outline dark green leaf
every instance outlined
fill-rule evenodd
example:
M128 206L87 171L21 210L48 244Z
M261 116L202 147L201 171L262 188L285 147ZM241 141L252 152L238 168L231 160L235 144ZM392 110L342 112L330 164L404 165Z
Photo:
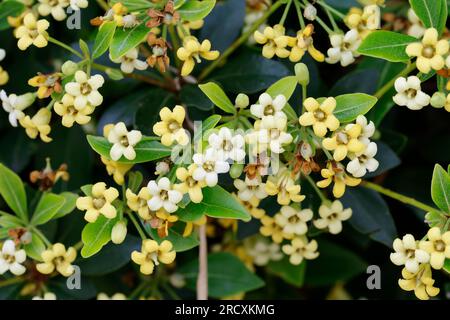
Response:
M406 48L408 44L419 41L418 39L411 36L389 31L374 31L368 35L359 47L358 52L363 55L384 59L393 62L405 62L411 59L406 53Z
M28 221L27 200L24 186L22 181L19 176L2 164L0 162L0 194L11 209L13 211L17 214L18 217L24 221Z
M441 34L445 27L448 16L447 13L447 0L409 0L410 4L412 8L416 14L423 23L426 28L434 28L438 30L439 34Z
M0 3L0 30L4 30L10 28L10 26L7 20L7 17L11 16L12 17L16 17L20 15L24 10L25 9L25 5L18 1L9 0L11 1L4 1Z
M118 28L115 33L110 47L110 53L112 59L118 59L124 55L130 50L138 46L142 42L144 41L146 37L150 30L146 25L147 18L142 23L132 28L128 29L122 28Z
M201 1L193 0L187 0L177 11L179 12L180 16L183 20L191 21L195 21L200 20L206 17L211 11L213 9L216 2L215 0L205 0Z
M288 283L293 285L297 287L301 287L304 282L305 273L306 269L306 261L304 261L299 265L294 265L290 263L288 257L285 256L282 260L278 261L272 261L267 265L267 269L271 272L275 274L284 280Z
M212 101L200 90L198 86L194 85L186 85L181 89L180 96L181 99L184 105L185 104L187 108L193 107L202 110L207 111L213 109L214 105Z

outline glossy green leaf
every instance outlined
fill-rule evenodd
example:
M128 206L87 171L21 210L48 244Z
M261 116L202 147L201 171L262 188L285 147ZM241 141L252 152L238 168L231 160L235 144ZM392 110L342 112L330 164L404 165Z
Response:
M147 18L142 23L132 28L127 29L123 28L117 28L114 35L110 48L111 59L118 59L124 55L130 50L136 47L145 40L146 37L150 30L146 25Z
M336 107L333 113L338 118L341 123L345 123L353 121L357 118L358 115L365 115L376 103L378 99L373 96L361 93L355 93L353 94L347 94L341 95L336 97Z
M282 260L278 261L270 261L267 267L268 270L278 276L284 280L288 283L293 285L297 287L301 287L304 282L305 273L306 269L306 263L305 259L300 265L294 265L289 262L289 259L286 255Z
M180 98L186 106L188 108L193 107L203 111L207 111L213 109L214 105L212 101L203 93L197 85L186 85L181 88L180 94Z
M11 209L12 211L16 213L18 217L24 221L28 221L27 202L25 190L23 183L19 176L17 175L7 167L0 163L0 194Z
M221 252L217 253L208 254L208 292L210 297L218 298L230 296L239 293L254 290L263 286L264 282L257 276L248 270L244 264L235 255L225 252ZM186 282L186 287L195 291L198 272L198 259L180 266L177 272L183 276Z
M288 76L279 80L270 86L266 91L273 99L278 95L284 95L287 101L291 98L297 86L298 82L296 76ZM287 116L289 120L294 120L298 119L298 116L294 109L287 102L283 109L284 112Z
M450 274L450 259L447 258L445 261L443 269L448 273Z
M433 173L432 181L431 186L431 195L434 202L438 207L446 213L450 213L450 176L443 167L436 163Z
M103 23L99 28L94 43L92 51L92 58L95 59L99 57L105 53L108 49L112 41L116 28L116 23L113 21L109 21Z
M112 229L115 224L119 219L119 215L113 219L108 219L101 214L94 223L88 223L84 228L81 235L83 244L84 244L81 251L81 255L84 259L92 256L101 250L103 246L107 244L111 239L111 233Z
M144 137L135 147L136 157L134 160L129 160L123 157L117 162L124 163L140 163L147 162L160 159L168 156L171 154L171 150L160 143L160 142ZM94 136L88 135L87 138L89 143L94 151L108 159L111 159L109 154L112 146L105 137Z
M59 195L65 198L65 200L64 204L58 211L54 216L53 219L57 219L62 217L70 213L75 209L76 205L76 201L78 197L78 195L74 193L70 192L64 192Z
M182 5L181 5L177 11L179 12L181 19L189 21L195 21L200 20L206 17L213 9L216 2L215 0L204 0L200 1L194 0L188 0Z
M439 34L441 34L445 27L448 16L448 9L446 0L409 0L411 7L419 18L423 23L426 28L434 28L438 30Z
M417 38L399 33L388 31L374 31L366 37L358 49L358 52L363 55L384 59L393 62L405 62L411 59L406 53L406 48L408 44L418 41Z
M24 248L27 255L33 259L38 261L42 261L41 254L46 248L45 244L42 240L36 233L32 232L32 241L28 244L24 245Z
M213 82L202 84L198 86L212 102L218 107L224 111L228 113L234 114L236 112L236 108L219 85Z
M43 193L39 201L31 219L31 224L35 226L39 225L44 224L52 219L64 205L66 200L63 196L51 193Z
M20 15L24 10L25 6L22 2L16 1L10 0L12 1L4 1L0 3L0 30L4 30L10 28L10 26L7 20L7 17L11 16L12 17L16 17Z
M183 233L181 229L173 227L169 229L169 233L167 237L161 238L158 234L156 229L149 227L147 229L154 240L155 240L160 244L163 240L167 240L171 242L173 246L173 249L177 252L181 252L189 250L198 246L199 244L198 235L196 231L192 232L189 236L183 237L182 233Z
M155 4L150 1L146 0L111 0L111 4L121 3L131 12L137 11L141 11L141 10L150 8L155 6Z

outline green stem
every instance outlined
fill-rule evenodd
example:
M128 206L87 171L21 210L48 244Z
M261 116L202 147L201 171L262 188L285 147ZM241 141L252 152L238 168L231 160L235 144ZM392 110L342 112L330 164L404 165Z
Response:
M14 278L7 279L3 281L0 281L0 288L15 284L20 283L25 281L25 279L21 277L12 277Z
M313 188L317 194L320 198L322 202L324 202L328 200L324 195L322 191L318 188L316 184L313 180L309 175L303 175L305 178Z
M371 189L391 198L395 199L403 203L408 204L428 212L440 212L440 210L419 201L415 199L401 194L391 190L385 188L377 184L370 182L366 181L362 181L361 185L367 188Z
M393 86L398 78L406 76L416 68L416 63L412 63L407 65L406 68L399 73L388 82L375 93L374 96L378 99L382 98Z
M300 4L298 1L299 0L295 0L294 3L298 17L300 25L302 30L305 29L306 25L301 11Z
M48 41L61 47L82 59L84 59L84 56L80 53L71 47L62 42L51 37L48 37Z
M109 6L106 1L102 0L96 0L98 5L103 9L106 11L108 11L110 7Z
M181 300L181 299L171 287L170 285L164 282L163 281L162 286L164 289L169 295L173 300Z
M328 34L333 34L337 32L333 31L330 27L329 28L326 24L321 18L317 17L316 16L316 20ZM305 7L305 5L298 3L299 6L304 9Z
M286 4L285 9L279 23L280 25L284 25L284 23L286 19L290 8L293 0L288 0L290 1Z
M325 9L325 10L330 21L332 25L334 31L337 32L340 30L340 29L337 24L333 16L330 11L326 8Z
M129 215L130 219L137 230L139 234L143 241L147 239L147 237L144 231L139 223L132 212L130 212Z
M41 238L41 240L45 243L47 247L51 247L52 245L52 244L41 231L34 226L31 226L30 228L37 236Z
M139 294L150 284L144 281L138 285L128 297L128 300L132 300L138 298Z
M72 246L74 249L78 251L79 250L83 247L83 243L84 242L80 241L78 242Z
M343 14L339 11L329 5L323 1L317 1L315 2L322 6L326 10L331 12L342 20L345 18L345 15Z
M265 12L265 13L261 18L257 20L253 26L246 32L241 35L218 59L214 61L207 67L203 71L198 78L199 82L205 78L217 67L221 65L222 61L230 55L246 41L253 32L257 30L259 26L265 22L268 18L270 16L285 2L281 1L278 1L271 6L269 10Z

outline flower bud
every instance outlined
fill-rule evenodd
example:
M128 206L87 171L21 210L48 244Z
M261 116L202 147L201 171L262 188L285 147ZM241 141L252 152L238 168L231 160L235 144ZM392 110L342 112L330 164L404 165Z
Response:
M303 63L297 63L295 66L295 74L300 85L305 86L307 86L309 83L310 79L308 67Z
M168 163L163 161L159 162L158 163L157 161L155 174L158 175L163 175L169 172L170 171L170 167Z
M28 231L26 231L20 238L21 243L25 245L31 243L32 239L32 234Z
M309 161L310 157L311 159L312 153L312 148L310 144L306 142L303 142L301 145L300 149L300 153L303 158L308 161Z
M169 278L169 280L172 286L176 288L181 288L185 286L186 284L186 282L183 275L182 274L174 273Z
M305 8L303 15L307 20L313 21L316 19L317 15L317 10L312 4L308 4Z
M127 234L127 231L126 222L123 220L119 221L114 225L114 226L111 233L111 238L112 242L116 244L120 244L124 241Z
M246 94L240 93L236 98L235 103L238 108L242 108L242 109L248 106L249 104L249 98Z
M231 166L229 173L231 178L235 179L239 177L242 173L244 166L243 164L235 163Z
M434 93L430 101L430 104L435 108L441 108L445 106L446 102L446 97L444 93L440 92L435 92L437 93Z
M61 69L63 74L67 76L69 75L73 75L78 69L78 65L74 62L69 60L62 65Z

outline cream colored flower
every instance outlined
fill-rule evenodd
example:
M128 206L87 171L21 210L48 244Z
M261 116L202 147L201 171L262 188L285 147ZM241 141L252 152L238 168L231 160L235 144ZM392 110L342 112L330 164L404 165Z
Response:
M423 24L419 17L418 17L412 8L411 7L408 11L408 19L411 24L407 31L407 34L414 37L418 38L422 38L426 30L426 29Z
M381 12L379 7L376 4L365 6L362 11L360 8L352 8L347 15L344 20L347 26L351 29L356 29L359 33L363 40L371 31L376 30L380 28L381 20Z
M307 222L313 218L313 211L310 209L305 209L301 210L290 206L282 206L279 213L274 216L276 223L283 228L283 232L290 234L301 235L305 235L308 230Z
M361 126L357 124L349 124L342 130L337 131L333 133L332 137L323 139L322 145L326 150L333 151L333 157L335 161L341 161L345 159L349 153L353 153L358 154L363 152L366 147L364 143L359 140L362 130Z
M290 202L300 202L304 200L305 196L300 194L301 186L295 182L291 172L285 167L280 168L275 176L269 176L269 177L266 183L266 193L272 196L277 196L277 202L281 205L289 205Z
M2 66L0 66L0 86L5 85L8 81L9 79L9 75L7 71L2 68ZM6 54L5 50L0 48L0 62L3 61L6 55Z
M267 197L267 193L265 190L265 184L261 180L261 176L254 179L250 179L246 176L245 180L235 179L234 181L234 185L238 191L238 198L244 201L250 201L255 198L258 200L258 201Z
M263 32L255 31L254 36L256 42L263 45L262 55L266 58L270 59L274 57L275 55L281 58L286 58L289 56L290 52L288 48L289 37L285 35L285 28L281 25L278 24L273 27L266 27Z
M211 50L211 44L209 40L203 40L201 44L196 37L192 36L188 36L183 39L183 46L177 50L177 55L180 60L184 62L182 67L181 74L183 76L189 75L192 71L196 63L200 63L202 58L208 60L216 60L219 56L219 51Z
M112 175L115 182L119 185L123 185L125 181L125 175L133 166L133 164L123 163L119 163L108 159L102 156L101 155L101 159L102 163L106 166L107 173L111 176Z
M199 181L193 178L194 174L197 167L195 164L191 164L188 169L181 167L176 170L176 175L178 179L181 183L174 185L176 189L184 194L188 193L190 198L192 202L196 203L200 203L203 199L202 188L206 187L206 182L203 180Z
M51 292L46 292L42 297L40 296L35 296L31 299L34 300L57 300L57 298L55 294Z
M84 108L80 109L75 108L74 104L75 98L69 94L65 94L60 102L56 102L54 106L55 112L62 117L62 122L63 126L68 127L72 127L75 122L81 125L87 124L91 119L90 115L94 112L95 108L88 104Z
M357 155L355 154L350 154L349 157L350 161L347 165L346 169L350 173L356 178L360 178L364 176L368 172L373 172L377 170L380 163L374 158L377 152L377 144L374 142L370 142L362 153Z
M308 24L304 29L297 32L297 37L292 39L294 43L289 44L293 44L289 57L290 61L295 62L299 62L307 51L315 60L319 62L324 62L325 58L324 54L319 51L314 47L313 40L312 36L314 31L314 27L312 24ZM288 41L292 42L292 40Z
M145 220L149 220L152 216L149 208L147 202L151 199L151 195L147 187L144 187L139 190L138 194L135 194L129 189L126 190L126 194L127 204L130 209L138 213L141 218Z
M450 230L443 233L441 231L438 227L432 227L427 233L428 241L419 241L419 248L426 251L430 254L430 264L434 269L438 270L443 268L445 260L450 258Z
M98 74L90 77L83 71L79 70L75 73L74 82L70 82L65 85L65 89L67 93L71 95L75 98L74 103L74 107L79 110L84 109L88 104L94 107L99 106L103 101L103 96L99 93L98 89L103 86L104 82L104 77Z
M76 202L77 208L82 211L86 211L85 216L84 215L85 220L91 223L96 221L100 214L105 216L106 218L111 219L115 218L117 213L116 209L112 203L116 199L118 198L119 194L118 190L112 187L106 189L106 184L103 182L99 182L94 184L92 188L92 196L79 197Z
M177 190L175 190L170 181L167 177L161 177L158 181L152 180L149 182L147 187L151 195L151 198L148 202L148 207L153 211L161 210L159 209L163 208L169 213L175 212L178 208L177 204L181 201L183 196L182 193Z
M172 112L169 108L165 107L160 110L159 115L162 121L156 123L153 127L153 131L156 135L161 137L161 143L166 146L171 146L173 143L175 141L181 145L186 145L189 141L189 137L186 131L183 127L183 123L186 115L185 110L181 105L176 105Z
M66 8L68 7L70 3L69 0L39 0L40 5L39 3L38 10L39 14L43 16L47 16L51 14L55 20L60 21L64 20L67 17L65 9Z
M270 216L266 215L261 218L261 223L260 232L263 236L270 237L272 238L273 242L277 243L278 244L280 243L285 239L289 240L294 238L294 234L291 234L284 232L282 227L276 223L275 219Z
M248 255L252 257L253 263L258 266L265 266L271 261L278 261L282 259L283 255L280 249L280 245L276 243L271 242L266 238L259 236L247 238L244 241L244 247Z
M73 274L75 270L71 263L75 261L77 253L73 247L70 247L66 250L65 246L61 243L55 243L52 247L48 249L43 251L41 255L43 262L36 265L36 269L43 274L49 274L53 273L56 269L62 276L68 277Z
M47 46L48 42L48 34L46 31L49 27L49 23L46 19L37 20L32 12L26 14L23 20L23 24L16 29L14 34L17 39L19 39L18 46L20 50L26 50L29 46L33 45L39 48Z
M350 176L345 172L345 167L341 163L337 163L329 162L327 168L321 169L321 174L324 179L316 183L318 187L322 188L326 188L334 181L333 191L332 189L333 194L337 199L343 196L345 192L346 186L356 186L360 184L361 180Z
M47 142L53 141L51 137L47 137L51 130L51 128L49 124L51 119L51 112L45 108L41 108L31 119L30 116L26 116L18 120L20 124L25 129L26 133L31 139L35 139L39 135L42 141Z
M297 237L292 239L291 243L282 246L282 251L286 254L290 256L289 259L290 263L294 265L300 265L304 259L309 260L315 259L320 255L317 251L318 247L318 244L316 240L307 241L309 240L305 237Z
M141 70L146 70L148 66L148 64L144 61L138 59L139 51L137 48L134 48L129 51L123 56L117 59L113 59L110 57L111 61L115 63L119 63L121 64L120 68L123 73L127 73L128 74L133 73L134 69Z
M431 297L438 296L440 289L433 286L435 281L432 277L431 269L429 264L423 264L419 269L419 271L415 273L409 272L405 267L402 271L402 275L403 279L399 279L398 283L401 288L406 291L413 291L418 299L423 300L427 300Z
M140 265L140 272L146 275L152 274L155 266L159 265L160 262L164 264L170 264L174 261L177 253L173 250L173 246L171 242L167 240L162 241L159 245L155 240L145 239L147 240L143 240L142 245L141 251L133 251L131 257L131 258L136 264Z
M105 293L102 292L97 295L97 300L127 300L127 298L125 294L121 293L116 293L110 296L109 296Z
M357 49L358 49L362 41L361 37L356 29L352 29L345 34L334 34L330 36L330 40L332 47L327 51L328 57L324 60L328 63L333 64L340 62L341 66L345 67L351 64L355 61L355 57L358 57Z
M351 217L352 213L352 209L348 208L344 209L342 204L339 200L335 200L333 203L329 204L325 203L320 206L319 210L319 214L320 218L312 222L319 229L327 229L332 234L339 234L342 230L342 221L346 221Z
M391 253L390 258L392 262L396 265L400 266L404 265L407 271L413 273L418 273L420 264L428 263L430 259L430 255L424 250L419 248L418 243L411 234L407 234L401 239L395 239L393 243L394 253Z
M23 111L31 105L32 105L35 100L34 94L30 93L25 94L17 96L16 94L11 94L8 96L4 90L0 90L0 101L1 99L3 109L8 113L8 118L10 123L13 127L17 127L17 121L25 117L25 115Z
M13 240L7 240L2 244L2 249L0 253L0 274L4 274L8 271L17 276L19 276L25 273L26 269L22 264L26 261L26 253L24 249L17 250L15 244Z
M124 122L120 122L116 124L110 129L107 138L109 142L113 144L110 150L110 156L113 161L117 161L123 156L129 160L134 160L136 157L136 152L134 148L142 139L142 134L139 130L134 130L128 131Z
M430 103L430 96L421 90L421 82L419 78L415 76L409 76L407 79L403 77L397 78L394 85L397 92L393 99L396 104L400 106L405 106L412 110L419 110L426 106Z
M445 67L445 62L444 57L449 51L449 44L447 39L443 39L439 40L439 35L437 30L433 28L430 28L425 31L424 36L421 42L411 43L406 48L406 52L408 56L413 57L417 57L416 65L418 70L423 73L428 73L432 70L440 70Z
M299 120L300 125L305 126L312 126L315 134L320 137L325 137L327 130L334 131L339 127L340 123L338 119L333 115L333 112L336 107L336 101L334 98L330 97L321 103L319 103L315 98L307 98L303 104L306 110L300 117Z
M284 95L278 95L273 99L268 93L264 93L259 96L258 103L250 106L250 110L253 115L258 118L261 119L267 116L276 116L277 118L286 117L285 112L284 114L283 109L287 102Z

